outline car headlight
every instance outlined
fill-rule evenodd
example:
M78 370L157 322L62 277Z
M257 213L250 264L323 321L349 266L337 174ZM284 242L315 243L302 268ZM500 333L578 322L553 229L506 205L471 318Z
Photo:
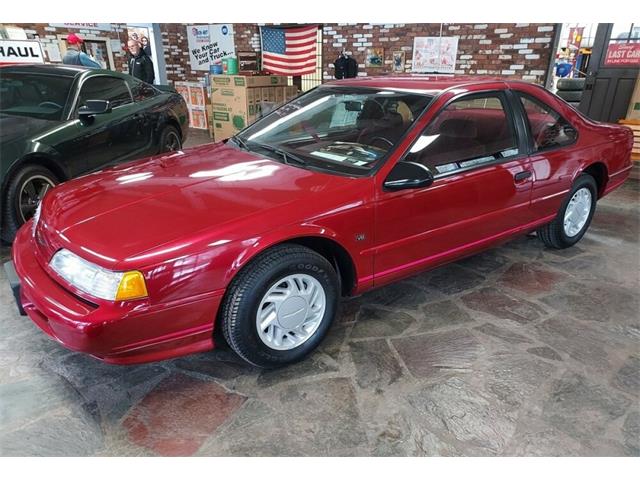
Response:
M98 298L115 301L129 300L143 298L148 296L144 277L140 271L115 272L102 268L87 261L65 249L60 249L53 257L50 262L50 267L65 280L80 290Z

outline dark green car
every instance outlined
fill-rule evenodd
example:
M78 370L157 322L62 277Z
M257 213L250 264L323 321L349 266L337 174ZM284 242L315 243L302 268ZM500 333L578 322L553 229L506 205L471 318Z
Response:
M180 149L188 133L188 111L184 98L168 87L156 87L140 81L131 76L111 71L58 65L0 66L0 236L4 241L11 242L18 228L33 215L40 200L49 188L60 182L118 163L164 152Z

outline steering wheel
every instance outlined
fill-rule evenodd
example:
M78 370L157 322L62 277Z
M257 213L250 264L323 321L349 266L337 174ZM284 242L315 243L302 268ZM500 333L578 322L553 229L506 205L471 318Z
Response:
M393 142L386 138L381 136L375 136L377 137L373 137L370 142L371 146L377 139L386 143L391 147L393 147Z
M44 101L46 102L42 102L37 106L40 107L44 107L51 106L58 109L62 109L63 107L60 105L54 102L50 101Z

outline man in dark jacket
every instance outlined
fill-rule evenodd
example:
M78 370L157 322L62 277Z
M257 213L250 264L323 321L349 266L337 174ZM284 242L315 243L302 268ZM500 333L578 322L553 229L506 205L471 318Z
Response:
M152 84L155 78L152 60L145 54L139 42L132 39L128 40L128 47L130 54L130 58L128 64L129 70L129 74L147 83Z

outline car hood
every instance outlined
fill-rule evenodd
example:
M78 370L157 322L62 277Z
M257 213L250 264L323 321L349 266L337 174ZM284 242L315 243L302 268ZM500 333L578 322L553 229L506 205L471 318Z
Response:
M14 115L9 115L0 113L0 143L4 143L22 139L26 140L45 131L58 125L60 122L24 116Z
M107 268L115 268L123 262L128 265L148 251L162 251L164 246L168 254L179 249L178 241L188 241L199 235L214 233L227 241L260 233L317 214L335 189L348 189L353 179L306 170L220 144L213 144L161 157L156 157L81 177L59 186L47 195L43 204L41 222L51 238L57 238L61 243L51 249L66 247Z

